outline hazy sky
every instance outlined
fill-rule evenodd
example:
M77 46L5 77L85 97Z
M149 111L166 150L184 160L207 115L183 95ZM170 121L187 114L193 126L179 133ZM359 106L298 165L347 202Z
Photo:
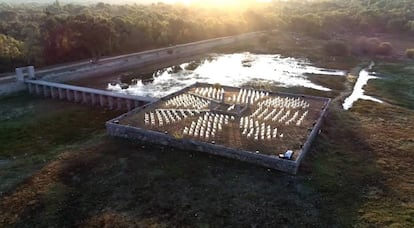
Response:
M191 6L192 5L204 7L221 8L225 8L229 9L234 8L242 8L249 7L252 3L257 2L270 2L273 0L58 0L62 5L71 3L87 5L94 4L101 2L112 4L135 4L133 3L142 4L148 4L162 2L169 4L180 3L178 4L183 4ZM27 3L52 4L57 0L0 0L0 3L18 4Z
M157 2L176 3L193 3L197 2L197 3L216 4L236 4L244 0L102 0L109 3L113 3L132 2L138 2L136 3L143 2ZM257 0L255 1L262 2L269 2L272 0ZM98 1L100 0L95 0Z
M140 3L156 2L175 3L182 3L186 4L195 3L207 5L234 5L238 4L243 1L250 1L248 0L101 0L110 3L118 4L121 3L135 3L133 2ZM254 0L252 1L263 2L269 2L272 0ZM99 0L95 0L98 1L100 1Z
M156 2L175 3L182 3L187 4L196 3L204 5L235 5L239 4L244 1L270 2L272 0L59 0L59 2L64 3L62 4L74 2L75 3L94 3L101 2L113 4L137 3L152 3ZM42 3L52 3L56 1L54 0L0 0L0 4L1 2L14 3L31 3L35 2Z

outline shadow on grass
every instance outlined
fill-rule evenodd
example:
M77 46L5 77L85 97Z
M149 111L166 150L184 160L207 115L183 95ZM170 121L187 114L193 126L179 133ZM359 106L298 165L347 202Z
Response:
M358 211L364 202L364 195L371 184L375 182L381 175L375 163L376 155L373 149L365 140L366 136L358 121L354 118L352 113L340 110L337 104L333 104L325 120L320 134L314 143L311 152L302 165L301 174L303 175L309 172L309 179L307 183L314 188L318 190L322 204L321 213L323 216L323 220L330 224L340 224L343 226L354 226L358 219Z
M358 101L353 108L353 113L355 113L363 124L367 132L367 140L375 150L376 154L376 162L382 174L365 194L366 201L360 211L360 222L366 226L371 225L378 227L412 227L414 224L414 204L413 179L414 173L412 167L414 160L412 154L414 151L414 128L408 127L414 120L414 111L393 105L383 105L367 101Z
M58 227L75 226L107 226L214 227L311 227L350 226L354 224L358 216L358 210L364 201L362 197L367 188L379 175L373 160L375 155L370 147L364 141L364 132L360 129L358 121L349 113L340 110L335 105L329 113L322 131L297 176L293 176L237 161L190 151L179 151L173 148L106 137L93 138L94 132L84 136L85 140L92 138L92 141L77 143L75 147L69 147L29 179L1 199L0 206L0 224L25 227L54 226ZM54 129L48 133L53 134L60 131Z
M363 201L361 196L370 182L374 181L378 173L372 161L374 155L370 147L365 144L358 128L358 123L344 112L332 110L326 121L324 129L297 177L228 159L189 151L178 151L172 148L112 138L104 138L95 145L65 159L46 191L35 205L26 209L22 219L16 221L17 225L28 226L40 225L69 226L112 226L211 227L271 227L278 226L303 227L350 226L356 221L358 209Z
M288 175L235 161L188 151L175 151L174 149L153 145L132 143L125 140L107 138L89 156L84 154L66 162L65 168L60 170L55 185L64 187L53 187L41 198L39 206L33 208L17 223L22 225L51 224L58 226L91 225L100 226L104 224L111 226L119 225L126 221L131 225L149 226L153 225L178 226L246 226L296 225L304 224L317 226L320 222L318 212L315 208L316 201L314 192L301 183L301 178ZM55 208L58 203L59 209Z
M104 122L109 119L119 114L118 113L65 102L35 97L26 93L20 93L9 96L0 98L0 160L6 160L8 163L0 167L0 195L14 187L15 185L29 176L35 171L40 169L46 163L56 158L57 155L63 152L68 148L75 146L93 135L102 134L105 132Z

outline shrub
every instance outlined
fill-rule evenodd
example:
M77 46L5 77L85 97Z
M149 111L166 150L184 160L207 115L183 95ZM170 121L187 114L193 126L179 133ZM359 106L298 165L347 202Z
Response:
M349 50L347 45L344 42L336 40L332 40L328 42L323 47L326 54L333 56L346 56L349 54Z
M353 51L357 54L372 55L389 55L392 53L393 49L391 43L387 42L382 42L377 38L372 38L360 37L355 43L353 47Z
M409 58L413 59L414 57L414 48L410 48L412 49L407 49L406 52L406 56Z
M364 40L362 40L361 45L362 45L361 48L363 51L363 53L370 54L375 54L377 51L377 49L380 44L380 40L377 38L367 38Z
M382 55L390 55L392 53L393 49L392 45L390 44L392 43L386 42L382 42L378 47L376 51L377 54Z

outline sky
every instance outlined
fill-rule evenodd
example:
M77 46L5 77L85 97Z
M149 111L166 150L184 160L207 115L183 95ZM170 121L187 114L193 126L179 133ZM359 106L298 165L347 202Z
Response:
M197 4L214 6L218 6L223 5L223 6L230 5L235 5L240 4L241 1L250 1L265 2L269 2L272 0L60 0L58 1L64 4L73 2L76 3L96 3L101 2L113 4L122 4L129 3L127 4L136 3L152 3L163 2L173 4L173 3L192 4ZM17 4L20 3L31 3L35 2L40 3L52 3L56 0L0 0L0 3L4 2Z
M215 4L237 4L241 1L244 1L242 0L105 0L104 1L109 3L113 3L132 2L138 2L136 3L143 2L157 2L176 3L183 3L187 4L192 3L196 3ZM262 2L269 2L272 0L257 0L255 1Z
M196 4L206 6L237 6L243 4L242 1L249 2L269 2L272 0L162 0L163 2L172 4L175 3L182 3L188 5L192 4ZM118 0L113 0L116 1Z
M235 5L240 4L241 1L250 1L265 2L269 2L272 0L100 0L106 2L115 4L130 3L134 3L134 2L138 3L159 2L163 2L171 4L177 3L190 4L194 4L211 5L215 6L224 5Z
M164 2L171 3L177 3L177 2L181 3L185 3L187 4L196 2L201 3L210 4L214 4L218 5L223 4L237 4L241 1L239 0L163 0ZM262 2L268 2L272 0L257 0L255 1ZM115 1L117 0L113 0Z

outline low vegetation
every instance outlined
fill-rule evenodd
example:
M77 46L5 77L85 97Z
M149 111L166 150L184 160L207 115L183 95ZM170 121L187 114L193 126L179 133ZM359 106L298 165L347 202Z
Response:
M398 63L393 64L390 63L386 64L381 64L374 68L376 71L380 72L379 76L380 80L373 80L367 87L367 92L368 92L374 95L379 94L381 98L388 103L414 110L414 95L413 91L414 85L414 69L412 65L405 65Z
M334 56L348 56L349 54L349 49L347 45L347 44L342 41L335 40L331 40L333 41L330 41L324 45L324 50L327 55Z
M353 45L353 51L355 54L362 55L369 55L373 56L378 55L386 56L392 54L393 50L393 45L389 42L384 42L379 39L379 38L375 37L371 37L369 38L365 37L361 37L356 40Z
M320 227L379 226L410 227L414 223L412 219L414 214L411 169L414 146L412 141L413 129L406 126L414 120L412 98L400 101L405 95L387 87L402 86L395 84L405 75L411 75L411 68L402 65L380 64L376 70L380 72L387 72L389 83L377 83L383 80L371 80L367 92L393 104L379 104L367 101L358 101L350 111L341 111L339 101L333 102L322 129L309 155L303 163L297 176L293 176L233 160L161 146L105 137L102 122L118 113L97 111L92 108L29 97L25 95L0 99L2 111L2 126L22 124L7 131L16 137L1 139L2 151L15 151L11 154L3 152L1 159L11 161L8 165L1 167L2 199L0 203L0 226L159 226L163 227L178 226L226 227L230 226L313 226ZM24 155L16 147L23 137L27 139L33 149L33 154ZM28 133L16 134L22 126L38 126ZM74 130L82 132L82 138L65 134ZM414 79L406 76L403 83L409 85ZM11 182L9 176L20 178ZM94 115L78 114L91 111ZM2 144L9 140L15 143ZM33 156L42 156L39 161ZM41 127L49 131L36 130ZM31 138L30 134L40 136ZM46 115L43 110L50 110ZM7 182L12 184L5 188Z
M409 58L413 59L414 57L414 48L412 49L407 49L406 52L406 56Z
M98 135L104 128L104 122L110 118L114 117L114 113L107 112L99 110L95 110L77 105L58 101L48 101L38 98L32 98L27 94L23 93L7 97L0 97L0 158L5 164L1 166L0 179L0 195L10 190L40 167L52 160L67 149L84 141L87 137L96 133Z
M190 226L242 226L246 225L269 226L275 224L320 226L353 224L357 219L356 211L361 205L361 195L369 180L374 179L376 172L375 168L367 169L369 157L363 144L351 144L346 142L360 141L355 127L358 123L350 119L344 112L334 108L328 119L322 135L318 140L310 158L305 164L298 176L293 176L228 159L187 151L178 151L171 148L154 145L150 145L99 136L102 132L102 128L98 127L95 133L78 141L60 142L60 148L53 156L48 156L45 162L37 161L40 171L31 170L28 174L34 174L15 188L5 193L0 204L0 225L33 226L72 226L76 225L93 226ZM51 108L57 105L54 101L41 100L43 104ZM59 127L49 130L48 135L61 134ZM33 166L30 162L22 161L18 166L25 168ZM34 120L45 118L53 123L54 115L48 117L34 116ZM15 166L9 166L2 170L9 172ZM25 102L34 102L30 97L24 97ZM339 123L342 127L340 133L335 129ZM9 121L16 121L22 117L15 116ZM64 116L70 115L72 111L66 109ZM95 124L83 123L84 127L91 127ZM41 145L41 142L32 141L32 145ZM351 135L354 140L346 140Z

